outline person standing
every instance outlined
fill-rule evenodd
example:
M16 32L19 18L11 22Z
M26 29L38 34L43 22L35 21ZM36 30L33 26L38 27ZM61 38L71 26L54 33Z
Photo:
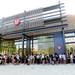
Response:
M66 55L65 54L66 53L62 54L63 60L63 64L66 64Z
M73 53L70 52L70 63L73 63Z

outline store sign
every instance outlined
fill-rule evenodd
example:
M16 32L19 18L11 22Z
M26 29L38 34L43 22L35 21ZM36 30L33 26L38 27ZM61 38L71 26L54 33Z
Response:
M20 20L21 19L17 18L15 20L15 24L17 27L20 23Z

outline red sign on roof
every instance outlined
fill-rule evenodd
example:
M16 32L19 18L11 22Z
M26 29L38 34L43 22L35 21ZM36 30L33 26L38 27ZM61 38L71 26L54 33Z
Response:
M15 24L16 26L20 24L20 19L18 18L15 19Z

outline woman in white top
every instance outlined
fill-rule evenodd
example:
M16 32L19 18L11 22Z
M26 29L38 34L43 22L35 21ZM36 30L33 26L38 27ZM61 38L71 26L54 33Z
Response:
M73 53L70 53L70 63L73 63Z

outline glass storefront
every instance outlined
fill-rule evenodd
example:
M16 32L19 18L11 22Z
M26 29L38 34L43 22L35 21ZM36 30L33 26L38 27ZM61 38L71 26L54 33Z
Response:
M69 43L71 44L66 44L67 53L71 53L69 52L74 53L75 53L75 43Z
M59 44L60 46L60 42L61 43L63 42L59 40L60 39L61 37L58 39L56 37L55 41L56 40L58 40L57 42L54 44L54 38L55 38L53 35L47 35L45 36L38 36L33 38L33 46L32 44L32 40L30 40L30 47L31 51L35 54L43 54L41 53L48 54L53 54L54 53L54 49L56 49L53 47L57 47L57 45L55 46L53 45L57 44L58 44L59 41ZM2 41L0 52L4 53L8 53L11 54L15 52L23 53L22 52L22 39L18 39L18 40L13 41L15 40L6 41ZM75 33L67 33L66 35L65 33L65 38L66 52L68 53L73 52L74 54L75 50ZM27 45L26 46L27 42L26 40L28 39L25 39L24 44L24 51L26 54L26 50L28 49L26 49Z
M65 38L66 48L67 53L71 53L69 52L75 53L75 33L73 32L74 33L69 33L65 34Z
M54 37L55 38L54 36L52 35L47 35L45 36L38 36L33 38L33 46L32 44L32 40L30 40L30 47L31 51L35 54L43 54L41 53L48 54L53 54L54 53L54 49L56 49L53 47L59 47L57 46L60 45L60 43L62 43L61 39L60 38L62 37L58 38L60 36L56 37L57 38L55 40L57 40L57 41L54 45ZM23 53L22 52L22 39L18 39L18 40L13 41L15 40L5 41L2 42L0 52L4 53L8 53L11 54L15 52ZM74 54L75 50L75 33L67 33L66 35L65 33L65 38L66 52L68 53L73 52ZM24 51L26 54L26 50L28 49L26 49L27 45L26 46L27 42L26 40L28 39L25 39L24 44ZM54 46L56 44L58 44L58 45ZM57 53L57 50L56 51Z
M40 53L38 54L42 53L46 54L50 54L54 53L54 40L52 36L39 36L41 37L36 37L34 41L33 42L33 51L36 53Z
M16 47L13 40L9 40L11 41L2 41L0 51L2 54L11 54L16 52Z
M32 47L30 47L32 52L35 54L39 54L43 53L46 54L50 54L54 53L54 40L53 36L40 36L38 37L34 37L33 40L33 49L32 46L32 41L30 42L31 46ZM16 48L16 50L21 52L22 50L22 41L17 41L15 42ZM24 41L24 48L26 51L26 41ZM25 40L26 40L26 39L25 38Z

